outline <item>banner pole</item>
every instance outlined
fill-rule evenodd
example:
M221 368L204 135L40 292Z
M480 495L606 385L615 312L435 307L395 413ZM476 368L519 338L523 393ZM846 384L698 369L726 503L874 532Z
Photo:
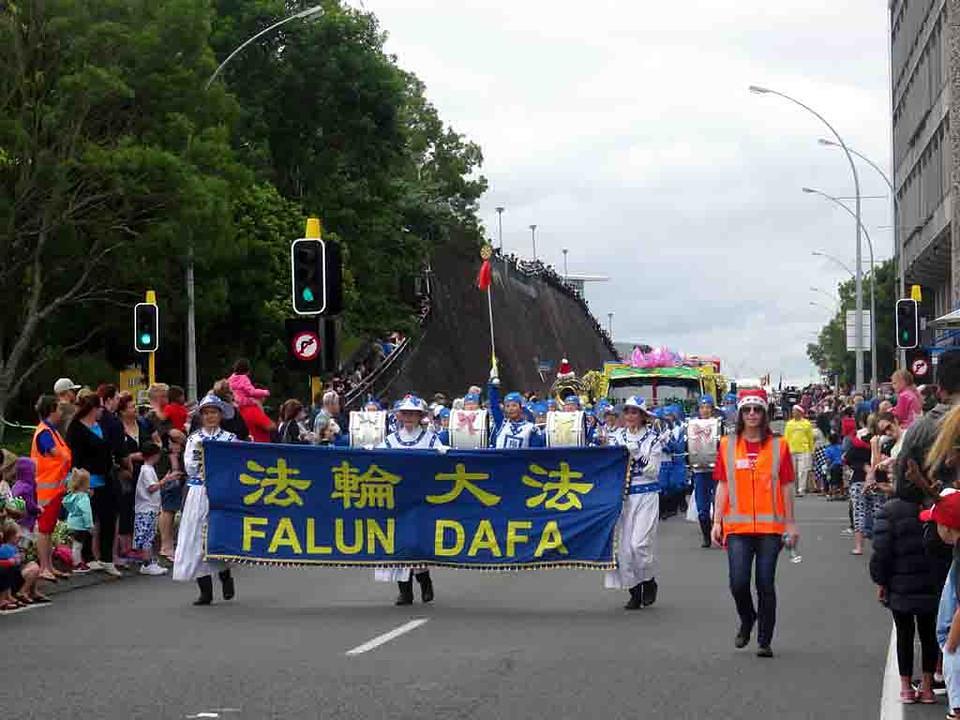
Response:
M492 305L492 281L491 286L487 288L488 311L489 317L492 361L492 363L495 369L497 364L496 357L494 333L494 329Z

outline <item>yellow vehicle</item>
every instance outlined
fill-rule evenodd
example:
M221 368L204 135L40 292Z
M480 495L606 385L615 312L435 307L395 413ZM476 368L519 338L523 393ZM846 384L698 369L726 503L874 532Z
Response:
M645 399L648 405L655 407L679 402L688 412L695 408L703 394L710 393L718 404L727 388L726 380L717 370L717 363L705 362L699 365L684 365L650 368L640 368L621 363L605 363L599 395L619 404L631 396L637 395Z

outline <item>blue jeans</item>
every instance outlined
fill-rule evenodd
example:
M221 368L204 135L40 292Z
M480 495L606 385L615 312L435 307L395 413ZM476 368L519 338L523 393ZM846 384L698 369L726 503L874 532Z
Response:
M778 557L782 547L782 537L778 534L732 534L727 537L730 588L742 624L750 628L759 619L758 646L769 646L772 640L776 619L776 605L775 574ZM755 610L751 588L754 556L756 559L756 582L758 602Z
M713 475L712 471L694 473L693 477L695 500L698 517L701 522L711 520L715 494L716 483L713 479Z

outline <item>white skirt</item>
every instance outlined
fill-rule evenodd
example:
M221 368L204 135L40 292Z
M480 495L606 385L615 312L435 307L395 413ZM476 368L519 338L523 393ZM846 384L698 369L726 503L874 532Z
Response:
M209 504L204 485L189 485L181 516L172 576L175 581L190 581L225 569L225 563L204 561L204 536L209 508Z
M659 495L656 491L651 493L629 495L624 502L623 508L616 532L619 532L619 545L617 555L618 569L605 573L604 588L628 590L638 584L655 578L659 567L657 555L657 546L659 519Z
M411 580L412 574L416 573L418 574L427 571L429 567L423 566L415 568L374 568L374 580L378 582L405 582Z

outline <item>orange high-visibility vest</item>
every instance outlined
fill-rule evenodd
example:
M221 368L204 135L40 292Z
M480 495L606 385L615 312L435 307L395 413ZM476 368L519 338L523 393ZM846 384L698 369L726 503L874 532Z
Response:
M44 506L60 493L64 487L66 478L72 465L72 452L58 431L52 428L44 422L40 422L35 430L31 446L30 457L35 461L37 472L36 479L38 504ZM37 445L37 438L44 431L49 431L53 438L57 452L51 455L44 455L39 452Z
M782 534L786 528L785 504L780 479L780 438L775 436L766 440L762 445L754 468L750 469L746 440L734 435L722 438L720 452L724 460L728 490L728 499L723 511L723 534Z

